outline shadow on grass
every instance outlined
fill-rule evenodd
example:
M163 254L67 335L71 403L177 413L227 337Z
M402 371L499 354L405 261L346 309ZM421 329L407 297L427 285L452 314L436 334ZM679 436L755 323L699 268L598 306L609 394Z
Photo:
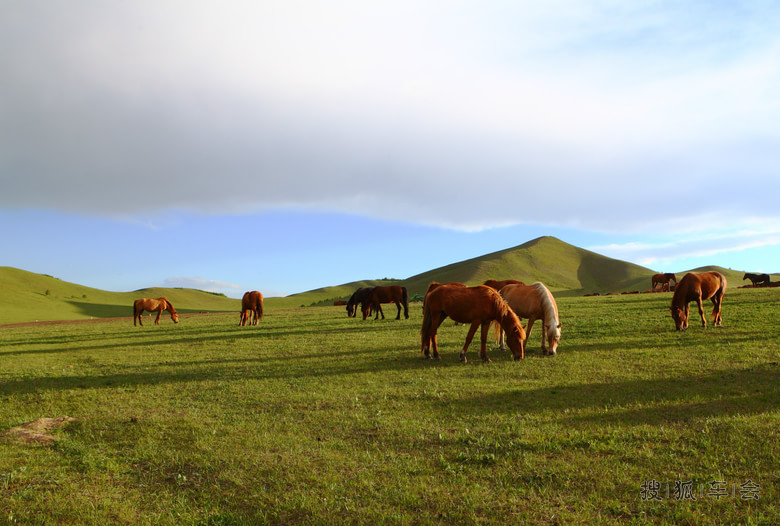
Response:
M535 389L517 389L510 393L490 394L453 401L456 410L468 413L514 413L520 415L559 411L590 411L596 409L595 414L562 416L561 421L569 423L595 423L632 425L682 421L721 415L755 414L777 410L780 406L780 367L777 362L770 362L748 369L716 372L708 375L610 382ZM633 408L646 403L653 407Z

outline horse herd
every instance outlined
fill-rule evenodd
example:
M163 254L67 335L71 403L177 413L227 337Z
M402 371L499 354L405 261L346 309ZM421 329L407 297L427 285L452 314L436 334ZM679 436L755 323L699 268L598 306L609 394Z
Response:
M555 299L547 287L539 281L528 286L518 280L487 281L483 284L471 287L456 282L443 284L431 282L423 300L423 318L421 330L421 353L428 359L440 359L437 337L438 328L447 317L459 323L470 324L464 345L460 353L460 360L466 363L466 352L477 330L481 329L479 354L483 361L490 361L485 350L490 326L495 324L501 350L505 350L505 341L516 360L522 360L532 328L537 319L542 321L542 352L547 355L555 355L561 336L561 324ZM653 286L675 282L670 311L677 330L688 329L689 302L696 301L703 328L707 326L702 302L710 298L713 304L713 323L717 326L722 324L721 308L727 285L725 275L715 271L697 273L689 272L678 282L674 274L658 274L653 277ZM376 320L381 315L384 320L382 304L395 303L399 320L403 308L405 319L409 318L407 288L394 285L357 289L346 304L347 316L356 317L359 305L364 320L374 312ZM156 299L142 298L134 302L134 325L142 323L141 316L144 311L157 312L156 325L163 311L168 311L174 323L178 323L178 313L165 297ZM263 295L256 290L243 295L239 325L256 325L263 316ZM529 320L524 328L521 322L522 318Z

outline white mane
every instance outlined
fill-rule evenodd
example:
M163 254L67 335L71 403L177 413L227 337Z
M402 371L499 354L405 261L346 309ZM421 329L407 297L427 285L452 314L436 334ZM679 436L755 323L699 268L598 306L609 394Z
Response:
M544 323L548 328L549 331L554 331L560 338L560 330L558 327L559 323L557 306L552 295L542 282L535 282L532 285L537 291L541 299L542 307L544 311Z

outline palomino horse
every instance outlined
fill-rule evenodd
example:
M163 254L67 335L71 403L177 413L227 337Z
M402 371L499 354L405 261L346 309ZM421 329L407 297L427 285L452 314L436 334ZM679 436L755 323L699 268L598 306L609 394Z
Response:
M523 281L519 281L514 279L500 280L500 281L489 279L482 284L492 288L497 291L499 291L504 287L510 284L524 285Z
M258 320L262 320L263 316L263 295L258 291L251 291L243 294L239 326L245 326L248 321L251 325L258 325ZM250 312L253 316L251 323L249 319Z
M348 317L355 317L357 312L357 305L360 304L362 309L362 307L368 295L372 289L370 288L358 288L352 295L349 299L346 306Z
M135 300L134 305L134 326L136 326L136 320L143 327L142 318L143 311L158 312L154 324L159 325L160 316L164 310L169 312L174 323L178 323L178 314L171 303L164 297L154 299L144 298Z
M400 320L401 310L403 304L405 318L409 319L408 308L408 293L406 288L398 285L390 286L377 286L370 290L362 304L363 321L370 315L372 308L376 311L375 320L381 315L383 320L385 318L381 306L382 303L395 303L398 310L396 320Z
M541 347L544 355L556 355L557 347L561 337L561 324L559 320L557 305L554 298L548 289L540 282L536 282L529 286L513 284L503 287L500 291L501 295L519 318L527 318L525 348L527 344L534 322L540 318L543 322L542 340ZM500 350L505 351L503 330L500 336Z
M770 285L770 276L767 274L761 274L745 273L742 280L749 279L751 280L753 286Z
M722 324L721 308L727 285L726 277L719 272L711 271L710 272L696 273L689 272L680 280L675 289L671 305L671 313L677 330L683 330L688 328L689 302L696 301L702 322L702 326L706 329L707 325L703 310L702 301L710 298L714 306L713 313L713 323L718 326Z
M651 288L655 289L657 284L670 286L670 281L677 283L677 279L675 274L671 273L659 273L652 276Z
M498 322L507 334L507 341L515 360L524 359L524 348L525 332L519 320L512 310L495 290L487 286L465 287L457 285L443 284L431 290L424 303L421 333L421 350L426 358L431 359L431 346L433 350L433 358L439 360L440 356L438 351L437 330L447 316L458 322L471 324L460 357L461 362L466 363L466 352L476 332L477 328L481 327L481 340L479 354L483 361L490 362L486 350L486 342L491 323Z

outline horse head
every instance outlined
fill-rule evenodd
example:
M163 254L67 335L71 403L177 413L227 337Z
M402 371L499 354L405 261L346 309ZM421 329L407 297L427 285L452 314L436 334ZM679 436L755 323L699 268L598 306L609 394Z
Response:
M515 360L520 360L524 358L524 349L526 337L526 333L522 325L518 324L507 331L506 340Z
M671 306L671 313L677 330L679 331L684 330L688 328L688 318L683 308L676 306Z
M558 322L557 326L552 327L547 325L546 324L544 328L546 332L547 337L548 353L550 355L556 355L557 351L557 347L561 338L561 330L562 324Z

